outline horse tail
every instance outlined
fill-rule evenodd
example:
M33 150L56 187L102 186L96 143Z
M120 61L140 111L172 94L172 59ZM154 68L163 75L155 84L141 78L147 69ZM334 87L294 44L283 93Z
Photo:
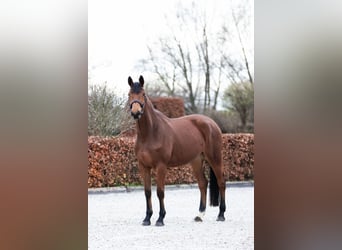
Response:
M215 176L214 172L210 166L210 183L209 187L210 193L210 206L218 206L219 204L219 189L216 176Z

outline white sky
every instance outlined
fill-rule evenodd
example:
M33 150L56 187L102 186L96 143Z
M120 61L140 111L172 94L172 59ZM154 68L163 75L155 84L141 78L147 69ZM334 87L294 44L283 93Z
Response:
M120 93L124 94L128 92L127 81L128 76L131 75L133 80L137 80L140 74L146 75L146 72L139 72L135 67L139 60L148 56L146 45L150 42L156 40L162 33L167 31L166 25L165 14L170 14L174 13L175 7L179 0L170 0L166 1L156 0L146 0L142 1L136 0L115 1L109 0L88 0L88 66L90 70L90 84L99 84L107 82L108 86L113 88ZM202 0L194 2L202 6L206 6L206 10L211 10L220 16L225 12L229 14L229 0ZM182 0L182 5L191 4L192 0Z

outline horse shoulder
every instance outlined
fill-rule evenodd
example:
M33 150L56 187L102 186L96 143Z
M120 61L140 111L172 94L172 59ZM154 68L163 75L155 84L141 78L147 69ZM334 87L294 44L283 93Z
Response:
M153 166L157 164L157 162L163 161L167 162L171 156L172 152L172 137L166 134L160 133L162 131L158 131L159 133L154 134L154 136L143 142L137 140L135 150L138 161L142 161L143 162L147 165Z

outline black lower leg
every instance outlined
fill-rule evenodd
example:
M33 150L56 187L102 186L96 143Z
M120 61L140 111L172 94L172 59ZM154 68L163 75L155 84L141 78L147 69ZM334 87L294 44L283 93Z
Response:
M202 201L200 201L199 211L202 212L204 212L206 210L206 206L204 205Z
M150 219L153 213L151 200L151 190L145 190L146 204L146 215L145 219L144 219L142 224L145 225L149 225L151 224Z
M219 212L219 214L217 218L217 221L225 221L224 213L226 210L226 208L225 199L221 197L219 209L220 209Z
M159 217L156 223L156 226L163 226L164 224L163 220L166 214L166 212L164 204L164 190L160 189L157 189L157 195L159 199L159 203L160 207Z

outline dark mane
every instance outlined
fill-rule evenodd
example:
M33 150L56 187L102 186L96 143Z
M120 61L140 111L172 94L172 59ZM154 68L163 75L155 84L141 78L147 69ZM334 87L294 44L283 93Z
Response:
M131 92L134 93L139 94L142 89L141 84L138 82L134 82L131 87Z

